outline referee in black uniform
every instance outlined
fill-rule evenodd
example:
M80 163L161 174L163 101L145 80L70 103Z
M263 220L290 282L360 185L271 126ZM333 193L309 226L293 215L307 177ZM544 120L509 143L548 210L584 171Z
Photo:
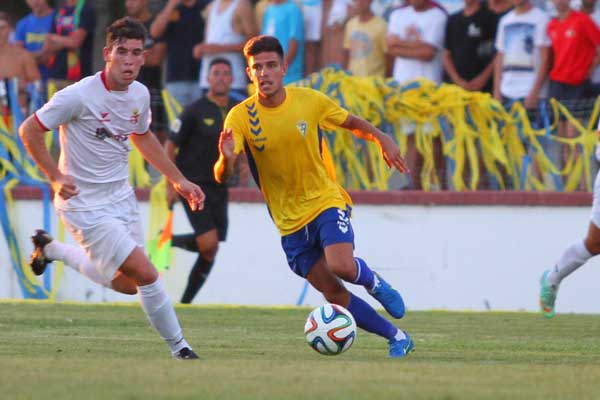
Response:
M193 299L204 283L210 272L216 257L220 241L225 241L228 224L227 208L228 204L228 195L227 186L219 184L214 180L213 167L219 156L218 143L226 113L237 103L228 96L233 79L231 65L227 59L217 58L211 62L208 76L209 90L203 97L187 106L177 120L174 121L170 134L165 146L168 155L187 178L201 187L206 196L203 210L193 213L186 201L181 201L195 233L186 235L173 235L172 245L180 248L200 253L190 273L187 286L181 299L181 303L191 303ZM168 199L171 204L178 196L168 184Z

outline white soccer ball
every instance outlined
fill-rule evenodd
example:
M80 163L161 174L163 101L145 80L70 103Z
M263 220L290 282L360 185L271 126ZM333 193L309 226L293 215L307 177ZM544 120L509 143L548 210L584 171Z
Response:
M357 331L357 327L354 319L351 313L346 309L339 305L326 303L312 311L309 315L306 322L304 330L308 344L316 351L324 355L337 355L349 349L356 339Z

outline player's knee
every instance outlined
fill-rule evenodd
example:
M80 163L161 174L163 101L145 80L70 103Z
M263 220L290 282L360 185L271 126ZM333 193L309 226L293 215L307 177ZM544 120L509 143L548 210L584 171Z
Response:
M600 238L597 239L588 237L585 241L585 246L589 253L593 255L597 255L600 254Z
M133 280L129 278L122 274L118 274L116 278L112 280L111 285L112 289L120 293L129 295L133 295L137 294L137 286Z
M219 247L218 242L216 242L209 247L203 248L200 251L202 258L208 261L213 262L216 257L218 250Z

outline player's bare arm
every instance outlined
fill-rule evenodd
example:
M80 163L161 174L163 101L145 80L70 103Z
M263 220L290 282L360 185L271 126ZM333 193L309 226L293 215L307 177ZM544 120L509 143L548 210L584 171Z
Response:
M234 151L235 147L235 144L231 128L226 128L221 132L219 140L219 149L220 155L214 167L214 172L215 180L220 183L226 182L233 174L235 163L237 156Z
M141 135L131 135L131 141L137 148L145 159L167 178L177 192L187 200L192 210L200 210L203 208L205 196L200 187L187 180L179 170L169 158L153 133L149 131Z
M391 138L367 121L350 113L347 118L341 126L342 127L351 131L356 136L360 138L378 143L381 147L384 159L389 167L393 167L402 173L406 173L409 171L404 160L401 155L398 147Z
M28 152L49 180L53 190L57 194L62 198L66 200L80 193L76 185L72 176L62 174L58 168L56 163L48 151L45 144L44 138L46 131L36 119L33 114L25 120L21 125L19 129L19 134Z

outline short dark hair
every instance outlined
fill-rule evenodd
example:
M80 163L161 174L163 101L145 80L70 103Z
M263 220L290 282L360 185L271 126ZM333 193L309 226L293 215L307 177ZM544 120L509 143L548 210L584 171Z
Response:
M209 70L215 65L219 64L223 64L228 66L231 70L232 69L232 65L230 61L228 59L221 57L217 57L210 62L209 66Z
M272 36L264 35L260 35L252 38L247 41L244 47L244 55L247 60L252 56L265 52L276 52L283 60L283 49L278 39Z
M143 24L129 17L124 17L113 22L106 30L106 47L111 48L115 43L119 43L128 39L136 39L140 40L144 43L147 36L147 31Z

